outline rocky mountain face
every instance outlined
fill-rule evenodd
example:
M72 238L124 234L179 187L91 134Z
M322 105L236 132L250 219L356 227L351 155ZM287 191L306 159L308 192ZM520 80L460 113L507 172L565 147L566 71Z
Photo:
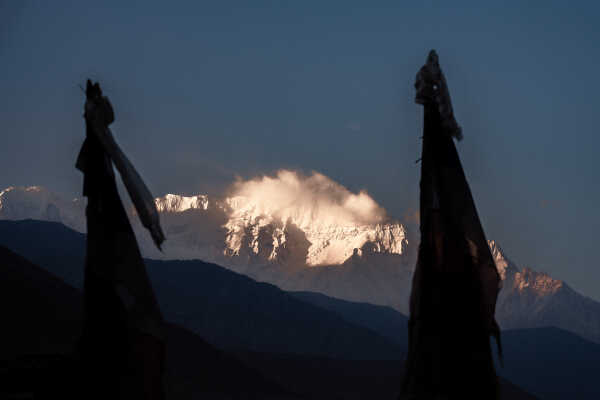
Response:
M67 200L60 196L40 186L31 186L29 187L9 187L0 191L0 219L16 220L23 219L36 219L62 223L77 231L84 232L86 224L85 221L85 200L78 198Z
M503 286L500 292L497 305L496 317L502 329L531 328L552 326L576 333L589 340L600 343L600 303L578 293L568 286L565 282L552 278L547 273L538 272L526 267L520 268L504 255L499 245L490 240L490 247L503 281Z
M257 280L275 284L285 290L314 291L345 299L391 306L406 312L408 305L408 296L414 264L410 255L412 249L408 245L408 234L400 222L390 219L371 221L353 221L349 218L324 218L315 208L291 207L283 210L276 210L246 196L234 196L222 199L209 199L205 196L184 197L170 194L156 199L167 240L164 246L164 253L159 253L137 221L133 219L143 253L146 257L160 259L201 259L219 264Z
M403 313L408 314L408 303L418 241L411 239L401 223L378 214L373 218L356 218L354 214L344 214L349 208L331 210L330 204L326 214L311 202L278 208L260 201L252 193L216 199L201 195L187 197L171 194L155 199L167 239L162 253L156 250L148 233L141 227L137 218L131 218L144 257L159 259L199 259L216 263L260 281L272 283L285 290L317 292L347 300L390 306ZM497 305L497 319L503 329L555 326L578 334L592 341L600 342L600 304L576 292L563 282L531 269L518 267L506 257L496 242L490 240L490 246L503 282ZM67 201L41 187L24 188L9 188L0 192L0 219L21 219L28 218L60 222L80 232L85 232L85 199Z
M397 397L403 363L399 358L406 347L406 317L389 308L339 300L312 293L286 293L270 285L259 283L217 266L197 261L147 261L147 266L168 324L166 328L167 343L165 381L166 394L168 399L279 399L380 399ZM26 221L0 221L0 242L10 241L28 255L26 259L0 245L0 293L3 328L0 332L0 364L0 398L20 398L34 390L36 398L80 399L84 389L78 387L76 378L81 370L76 358L68 357L80 335L82 312L82 293L49 272L55 268L50 265L35 266L27 259L53 260L78 274L77 286L81 287L85 237L60 224L30 220ZM596 377L590 367L597 358L595 348L578 345L585 358L572 353L573 341L553 347L554 364L567 365L570 371L578 371L574 380L556 380L545 362L529 355L546 347L524 346L526 351L513 351L513 342L509 337L505 347L507 356L526 354L527 370L513 375L522 382L538 384L544 394L577 389L578 399L596 399L598 391L589 376ZM522 400L536 399L501 377L501 399ZM534 339L555 339L536 332ZM528 336L516 338L518 344L527 343ZM30 239L45 231L39 241ZM511 372L523 362L511 364ZM561 351L571 357L561 357Z

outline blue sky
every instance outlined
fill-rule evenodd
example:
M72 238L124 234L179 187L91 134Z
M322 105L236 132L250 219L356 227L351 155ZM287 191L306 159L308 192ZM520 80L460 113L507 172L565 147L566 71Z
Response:
M456 116L464 131L464 140L457 145L488 237L497 240L515 262L548 272L595 299L600 299L600 269L596 254L596 236L600 230L599 145L597 111L599 107L600 33L600 7L594 2L473 2L330 1L176 2L53 2L1 1L0 8L0 125L3 134L0 149L0 186L39 184L65 194L79 194L82 176L72 167L84 134L82 114L83 95L78 87L88 77L99 80L116 108L115 135L155 193L218 193L236 176L249 177L283 168L319 171L355 191L364 188L391 214L400 217L417 209L421 126L423 109L414 103L414 76L431 48L437 48L452 94Z

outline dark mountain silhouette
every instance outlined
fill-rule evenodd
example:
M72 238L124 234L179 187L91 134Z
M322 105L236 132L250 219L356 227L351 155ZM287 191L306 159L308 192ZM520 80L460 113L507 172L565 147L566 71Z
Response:
M237 348L263 352L286 353L353 359L402 359L401 347L367 328L350 323L337 314L299 300L271 284L261 283L213 264L204 263L200 261L164 261L146 260L146 264L162 308L168 319L181 324L199 334L211 343L226 348Z
M542 328L511 330L503 331L502 336L504 351L504 368L497 363L497 373L522 388L545 399L561 399L574 396L578 399L600 399L600 386L595 384L600 361L600 345L582 338L570 332L554 327ZM322 307L337 312L349 321L369 328L394 341L404 349L406 345L406 316L390 308L330 298L321 294L308 292L291 292L294 296Z
M369 361L320 358L285 354L281 355L241 351L234 357L216 349L188 330L170 323L167 332L167 396L171 399L318 399L392 399L396 397L402 361ZM77 359L71 353L76 347L81 322L82 298L80 291L66 284L56 277L0 245L0 294L3 306L3 329L0 334L0 397L31 398L82 398L86 396L77 385ZM504 399L531 400L536 399L509 383L503 381Z
M25 354L64 354L72 352L81 330L81 317L83 310L80 291L66 284L60 279L43 269L32 264L22 257L7 249L0 246L0 302L2 323L0 347L1 358L6 359Z
M294 356L282 354L245 353L237 355L243 360L247 362L264 374L295 393L307 396L312 399L342 399L346 400L381 399L391 400L396 399L400 388L400 376L402 372L403 362L395 360L341 360ZM538 398L526 392L505 379L500 378L501 400L534 400Z
M376 332L406 349L408 330L407 331L408 318L401 313L390 307L349 301L330 297L319 293L311 292L288 292L293 296L301 300L312 304L324 309L335 312L351 323L368 328Z
M573 396L578 399L600 399L600 386L596 385L600 360L600 345L585 339L565 330L553 327L525 329L503 331L502 336L504 351L504 368L497 361L497 373L522 388L545 399L561 399ZM406 316L390 308L335 299L317 293L305 292L292 292L293 295L327 309L336 311L347 320L371 329L388 338L396 341L399 346L406 346Z
M77 368L76 349L82 322L82 296L81 292L11 251L0 245L0 298L2 306L2 328L0 332L0 398L11 393L35 393L51 391L52 395L85 398L76 386ZM168 397L193 399L205 392L231 395L240 394L260 394L259 398L289 398L284 390L278 385L270 382L259 373L233 357L215 348L188 330L170 323L167 330L167 383Z
M32 263L45 269L58 277L70 285L80 289L83 285L83 267L85 260L85 235L75 231L58 222L48 222L28 219L17 221L0 221L0 244L24 257ZM79 267L74 268L75 264Z
M502 339L504 343L504 368L497 367L498 373L524 389L546 400L572 398L584 400L600 399L600 387L598 383L600 367L600 345L589 341L567 331L553 327L503 331Z
M146 260L147 269L162 310L167 320L180 324L200 335L210 343L224 349L243 349L261 352L292 353L325 357L356 359L403 359L402 347L369 329L346 320L335 312L324 309L300 300L270 284L257 282L245 276L212 264L196 261L166 261ZM85 236L57 223L29 220L19 221L0 221L0 243L25 256L32 262L39 265L77 287L82 287Z
M224 334L222 341L228 343L222 347L234 348L245 354L252 350L253 365L262 372L275 371L271 377L286 387L296 387L301 381L292 381L295 369L312 368L311 372L305 371L306 382L313 382L308 375L328 374L327 365L340 365L337 374L350 380L361 368L379 370L382 375L394 375L399 362L376 361L343 363L330 360L326 363L315 361L324 359L315 348L322 349L327 340L313 342L314 347L303 356L291 356L290 352L299 353L309 345L288 346L272 332L276 345L266 345L258 339L250 340L250 333L259 328L258 321L252 326L252 319L266 307L259 324L266 324L271 329L278 324L284 325L295 318L294 310L285 308L303 302L307 308L309 303L320 309L304 308L307 317L299 317L303 324L302 333L288 340L307 341L305 333L314 330L326 337L318 319L307 320L308 314L329 311L326 315L330 324L338 323L346 329L368 328L369 336L355 336L354 346L364 346L360 340L378 338L396 342L387 348L389 353L406 348L406 316L390 308L340 300L309 292L283 292L269 284L259 283L212 264L192 261L179 262L148 261L148 266L161 306L169 320L182 325L193 324L213 335L212 340L220 341L218 334L229 328L232 332ZM544 398L552 398L551 393L582 393L583 398L596 398L595 380L586 375L587 368L599 359L595 345L567 332L551 328L506 331L503 337L505 356L505 368L497 367L500 375ZM84 236L56 223L26 220L22 221L0 221L0 243L26 254L28 259L44 264L44 269L54 270L73 282L81 284L84 253L82 249ZM51 320L52 296L40 294L39 299L48 299L46 310L39 320ZM43 341L34 332L39 331L39 325L35 325L26 332L14 334L25 337L29 334L32 341ZM25 278L3 286L3 294L16 289ZM2 304L14 304L16 314L21 313L15 301L6 300L14 295L7 294ZM281 305L282 312L267 311L283 299L287 299ZM288 353L284 357L261 354L268 351L275 353ZM569 374L581 369L584 373L572 379ZM579 344L582 350L572 354L570 348L578 348L571 343ZM266 328L258 338L267 341ZM351 370L356 366L355 372L341 373L346 368ZM68 348L66 339L63 345L57 349ZM241 318L234 327L233 318ZM340 355L342 351L340 346L334 354ZM13 354L24 354L21 348ZM390 377L390 388L396 383ZM183 351L182 358L189 359ZM333 352L324 352L330 357ZM373 376L374 384L379 381Z

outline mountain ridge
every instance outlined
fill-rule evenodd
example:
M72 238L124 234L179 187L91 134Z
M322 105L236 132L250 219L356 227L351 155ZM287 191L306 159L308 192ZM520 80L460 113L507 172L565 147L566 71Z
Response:
M339 265L356 253L362 254L362 247L369 243L368 251L401 255L406 242L406 231L398 221L380 219L373 223L350 223L342 218L323 222L314 217L309 209L295 212L269 214L265 207L254 203L247 197L238 195L224 198L210 198L202 194L191 196L169 194L154 199L155 203L162 216L164 228L170 239L165 244L164 254L155 251L142 234L139 246L146 257L159 258L201 259L216 262L236 257L242 258L242 262L264 263L291 262L295 265ZM85 199L75 198L69 202L52 192L40 186L25 187L9 187L0 192L0 219L18 220L28 218L60 222L79 232L85 233ZM212 229L213 235L223 228L223 237L210 238L209 242L214 249L210 251L201 245L195 245L189 234L179 239L183 226L181 219L171 221L176 214L184 214L188 216L194 212L199 213L201 218L219 224ZM289 236L304 236L296 240L305 240L300 246L295 243L289 245ZM131 218L134 227L140 234L142 230L135 218ZM135 215L135 210L129 209L130 216ZM290 252L306 252L306 254L290 254ZM193 232L193 227L187 225L187 230ZM199 242L203 243L203 238L197 238Z
M217 265L196 260L146 260L146 268L163 313L168 320L187 327L203 337L211 344L223 349L243 348L251 351L286 352L309 354L320 356L352 358L401 359L403 348L368 328L346 321L335 313L297 299L273 285L255 281L248 277ZM83 287L83 268L85 256L85 236L66 227L60 223L28 220L24 221L0 221L0 244L25 257L31 262L58 276L67 283L77 288ZM283 326L276 321L287 320L289 315L295 316ZM365 343L356 349L353 343ZM229 317L225 320L220 314L224 314Z
M406 314L416 255L415 241L409 243L403 225L381 225L386 217L380 212L366 234L356 226L335 231L321 230L321 242L327 244L326 248L335 249L335 240L348 243L338 252L340 264L310 266L306 261L312 244L307 233L300 218L286 224L280 219L262 216L258 209L267 207L247 205L241 197L231 197L230 201L214 200L202 195L194 196L166 195L156 200L167 237L164 254L156 250L150 237L135 217L131 219L145 257L164 259L200 259L218 264L259 281L269 282L287 291L311 291L346 300L392 307ZM564 282L532 269L519 267L505 256L498 243L490 239L489 244L502 280L503 287L499 294L496 316L503 329L531 328L543 326L556 326L569 330L600 344L600 303L578 293ZM75 229L85 224L74 222L74 215L84 216L84 202L80 200L64 201L58 196L40 187L12 188L0 192L0 219L12 219L27 216L41 220L58 221ZM239 207L237 213L228 208L232 205ZM389 233L378 235L377 227ZM340 221L351 221L343 213ZM288 216L292 212L285 208Z
M165 380L168 398L185 399L203 398L208 399L254 398L267 399L320 399L341 398L350 399L379 398L393 398L399 390L399 380L402 373L402 362L398 360L346 360L277 353L257 353L242 349L234 353L225 353L211 346L200 337L177 325L168 323ZM14 354L8 359L0 360L0 396L7 394L9 398L22 397L23 393L31 393L36 398L81 398L82 390L76 386L77 369L76 358L67 355L76 344L82 313L82 297L80 291L68 285L41 268L30 264L26 259L0 246L0 295L3 307L26 302L30 307L13 314L3 313L4 328L0 333L2 350L9 348ZM535 400L535 397L501 378L502 398ZM22 321L28 321L31 329L23 330ZM58 223L47 223L55 227ZM45 329L50 322L50 329ZM47 312L49 306L53 311Z

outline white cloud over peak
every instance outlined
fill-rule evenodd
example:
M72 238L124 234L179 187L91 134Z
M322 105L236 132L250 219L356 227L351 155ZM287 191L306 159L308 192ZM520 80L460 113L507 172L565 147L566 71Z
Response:
M280 170L273 176L263 176L248 180L239 180L233 184L232 190L233 196L243 196L246 202L258 212L279 217L284 221L290 219L298 226L302 228L317 225L353 226L379 223L385 221L386 213L365 190L354 194L343 186L322 174L314 171L308 176L296 171L286 170Z

